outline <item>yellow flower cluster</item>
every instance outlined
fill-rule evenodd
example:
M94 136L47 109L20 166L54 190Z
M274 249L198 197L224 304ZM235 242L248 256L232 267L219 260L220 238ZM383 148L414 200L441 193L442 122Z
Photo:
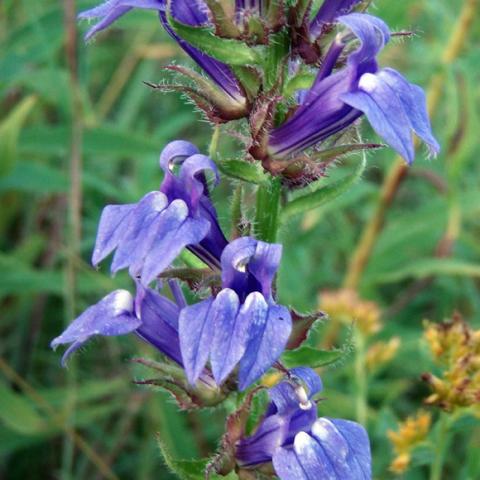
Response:
M379 331L381 327L380 317L381 313L379 308L375 302L362 300L354 290L346 289L331 291L325 291L321 292L320 309L328 314L333 319L348 324L354 323L363 335L370 336Z
M425 401L427 404L436 405L447 411L451 411L456 407L467 407L480 404L480 330L473 330L463 319L459 314L454 314L452 319L443 323L437 323L426 322L424 336L435 360L442 366L442 372L439 378L431 373L425 373L422 377L429 385L433 392Z
M389 430L387 433L388 437L392 444L396 456L390 465L390 470L396 474L400 474L405 472L410 464L412 451L418 444L425 440L430 428L431 422L431 415L427 412L419 411L416 416L408 417L405 421L400 423L398 431Z
M399 337L392 337L388 342L380 341L373 343L368 349L366 353L366 365L368 370L371 371L375 370L378 367L387 363L394 358L400 346L401 342Z

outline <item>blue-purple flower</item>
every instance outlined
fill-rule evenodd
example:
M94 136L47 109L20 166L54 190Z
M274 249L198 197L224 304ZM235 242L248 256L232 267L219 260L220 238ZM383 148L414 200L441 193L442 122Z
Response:
M263 463L272 462L276 473L281 480L371 480L371 457L368 435L362 426L352 421L322 417L317 418L317 407L312 397L323 389L320 379L312 369L302 367L291 370L289 380L281 383L270 389L269 394L271 402L264 418L254 434L239 441L236 447L236 458L239 465L245 468L254 468Z
M178 333L178 316L183 303L177 304L153 290L143 288L139 283L135 298L126 290L115 290L106 296L96 304L90 307L72 322L63 333L51 342L52 349L62 344L70 344L62 358L63 366L71 354L81 347L91 338L95 336L115 336L133 333L149 343L159 351L180 365L182 365Z
M182 310L179 321L180 343L184 366L189 380L194 385L209 359L212 372L217 384L221 384L230 374L238 364L239 389L244 390L270 368L283 352L293 326L288 308L275 304L272 292L272 283L281 258L281 245L262 242L249 237L243 237L231 242L224 250L221 257L222 277L222 289L218 294Z
M167 0L108 0L98 6L79 14L80 19L98 19L97 23L90 28L85 35L87 40L100 31L105 29L122 16L134 8L147 9L158 11L162 24L167 31L178 43L181 47L209 76L224 93L239 107L244 106L246 102L245 96L240 85L230 67L202 52L185 41L174 32L167 20ZM209 19L207 14L208 8L202 0L171 0L170 5L170 13L175 20L188 26L204 26L209 24Z
M413 163L414 155L413 131L425 142L433 154L439 153L439 146L432 134L426 107L425 95L421 88L409 82L396 71L389 68L380 69L375 58L389 40L390 34L388 27L382 20L367 14L353 13L338 17L337 21L348 28L353 34L338 35L327 53L311 88L303 97L303 102L286 122L271 132L269 142L269 154L274 157L287 157L295 155L351 125L358 118L364 114L376 132L409 163ZM355 38L360 42L360 46L348 56L347 65L338 71L334 71L335 66L345 48Z
M198 153L198 149L191 143L182 140L172 142L165 147L160 156L160 165L164 172L164 178L159 191L154 191L147 194L137 204L117 205L108 205L103 211L100 221L92 261L95 266L115 249L111 267L112 273L127 267L132 277L139 277L144 285L148 284L167 268L186 246L211 267L218 267L220 256L227 242L218 224L215 210L209 198L204 172L208 170L212 171L218 182L218 173L215 165L209 157ZM180 163L178 176L173 172Z

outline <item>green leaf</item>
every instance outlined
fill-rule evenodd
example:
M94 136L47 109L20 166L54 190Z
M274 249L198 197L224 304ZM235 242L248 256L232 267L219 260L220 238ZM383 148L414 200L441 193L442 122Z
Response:
M476 264L456 259L440 258L433 258L429 259L423 259L394 271L377 274L368 278L369 282L380 284L393 283L401 281L410 278L422 279L431 276L447 276L480 277L480 264Z
M293 215L303 213L309 210L316 208L329 202L349 190L361 177L366 166L366 156L364 152L363 153L361 161L353 172L349 175L326 186L322 186L324 181L323 179L315 182L304 190L309 190L309 193L300 194L288 202L283 209L282 216L284 220Z
M265 90L269 90L280 83L284 75L284 70L286 66L286 62L285 60L288 54L290 39L287 31L284 30L271 36L269 40L269 45L265 57L264 64Z
M293 96L298 90L311 88L312 85L315 79L315 74L308 72L301 72L289 79L284 88L284 96L289 97Z
M46 427L45 421L35 408L32 402L25 397L15 392L3 383L0 383L0 422L10 429L18 433L29 435L41 433Z
M182 480L205 480L205 470L210 460L175 460L162 440L160 435L157 435L157 441L161 452L165 462L166 466ZM222 480L220 479L233 480L238 478L235 473L232 472L226 476L220 476L213 473L209 476L211 480Z
M229 65L241 66L259 64L261 57L261 52L260 47L250 47L243 42L237 40L218 37L214 35L214 30L209 27L193 27L178 22L170 15L168 15L168 21L172 28L181 38L208 55L220 61Z
M334 363L341 359L345 355L345 351L337 349L331 350L322 350L307 346L303 346L298 349L284 352L281 359L287 368L291 368L301 366L308 366L312 368L316 368Z
M244 181L248 183L253 183L259 185L266 185L269 181L269 175L264 172L262 167L257 163L252 163L241 160L224 160L217 162L217 164L221 172L226 175L233 178Z
M8 115L0 124L0 177L10 172L14 166L17 158L17 147L19 134L27 117L31 111L36 102L36 98L33 96L29 96L22 100Z

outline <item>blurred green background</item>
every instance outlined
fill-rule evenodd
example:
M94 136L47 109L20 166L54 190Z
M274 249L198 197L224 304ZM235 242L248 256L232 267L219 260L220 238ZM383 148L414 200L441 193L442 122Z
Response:
M0 477L7 479L171 479L155 443L157 431L175 458L204 458L214 451L223 428L225 410L219 409L181 414L167 395L134 386L131 380L142 375L128 361L132 356L154 354L134 337L97 340L76 356L65 370L59 366L60 354L51 351L48 344L75 316L114 288L131 286L125 274L110 278L106 264L97 272L88 265L98 220L104 204L133 202L159 185L158 154L166 142L180 137L207 149L212 129L179 95L154 93L142 84L142 80L160 81L164 76L159 67L173 61L189 62L162 30L153 12L133 12L86 46L80 38L87 25L77 26L68 21L68 1L1 0L0 13ZM480 23L477 15L455 60L445 59L445 48L464 3L458 0L377 0L370 12L383 18L393 30L413 30L414 38L394 39L380 60L400 70L412 81L426 88L431 80L440 82L440 100L433 119L434 130L444 150L436 160L429 160L421 148L391 207L358 289L362 296L381 305L384 325L378 339L400 336L402 343L396 357L369 382L369 430L372 437L375 479L393 478L387 469L393 455L385 432L420 406L427 392L418 376L431 367L421 340L423 319L441 320L457 308L477 329L480 322L480 142ZM292 218L282 228L280 240L286 245L279 280L279 299L303 312L317 308L319 291L341 286L351 254L378 201L379 187L395 156L391 150L371 153L365 178L341 198L306 216ZM458 426L444 479L479 479L480 424L472 419ZM353 356L322 373L327 400L321 406L322 414L354 419ZM228 201L233 185L225 180L215 194L222 221L228 230ZM428 456L420 457L404 479L427 479ZM240 156L224 129L221 139L221 156ZM447 232L452 248L445 257L438 256L438 245ZM77 1L74 7L79 11L93 5L92 1ZM364 124L365 138L376 138ZM337 170L350 168L347 160Z

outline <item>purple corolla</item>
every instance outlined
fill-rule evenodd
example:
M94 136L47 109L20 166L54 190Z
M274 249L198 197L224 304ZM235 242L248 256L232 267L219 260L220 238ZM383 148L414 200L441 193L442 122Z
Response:
M186 246L206 263L214 268L219 266L220 256L227 242L218 224L216 212L209 198L204 173L207 169L212 171L218 181L218 173L215 165L209 157L198 153L198 149L189 142L178 140L167 145L160 155L160 165L164 172L164 178L159 191L154 191L147 194L137 204L117 205L108 205L103 211L100 221L92 261L95 266L115 249L111 267L112 273L127 267L132 277L138 278L146 286L167 268ZM177 164L181 164L177 176L174 171Z
M239 387L242 391L255 381L272 366L284 350L292 328L291 316L288 309L275 303L272 293L272 283L280 261L282 245L261 242L249 237L242 237L231 242L224 250L221 257L222 277L222 289L218 294L183 309L180 315L179 323L180 343L183 361L188 379L191 383L195 383L209 359L215 381L220 385L239 364L238 376Z
M351 421L317 416L317 407L312 397L323 389L321 380L313 370L303 367L291 370L289 381L284 381L269 390L269 396L271 401L265 416L254 434L239 441L236 447L236 455L237 463L244 468L254 468L263 463L272 462L276 473L281 480L371 480L371 459L369 439L365 430L361 425Z
M97 23L90 28L85 35L87 40L100 31L105 29L122 16L134 8L155 10L159 13L160 19L165 29L178 43L181 47L209 76L232 101L240 105L244 105L246 101L243 91L230 67L202 52L179 37L172 29L167 20L167 0L108 0L98 6L79 14L79 19L98 19ZM208 8L202 0L171 0L170 5L170 13L175 20L188 26L202 26L209 25L209 19L207 14Z
M90 307L72 322L63 333L51 342L52 349L62 344L71 344L62 357L63 366L71 354L81 347L91 338L95 336L115 336L134 333L149 343L159 351L180 365L182 365L178 333L178 317L183 301L178 305L155 291L137 284L137 293L135 298L126 290L115 290L106 296L96 304ZM175 289L175 294L180 290Z
M273 130L270 135L268 151L272 157L287 157L296 155L348 127L359 117L364 114L375 131L410 164L414 159L413 131L425 142L433 154L439 153L439 145L432 133L426 107L425 95L421 88L408 82L401 74L390 68L380 69L376 60L377 55L389 40L390 34L388 27L382 20L367 14L354 13L338 17L337 21L349 29L351 34L337 36L326 55L310 90L302 96L303 102L286 122ZM334 72L336 63L350 41L356 38L361 45L347 57L347 66Z

